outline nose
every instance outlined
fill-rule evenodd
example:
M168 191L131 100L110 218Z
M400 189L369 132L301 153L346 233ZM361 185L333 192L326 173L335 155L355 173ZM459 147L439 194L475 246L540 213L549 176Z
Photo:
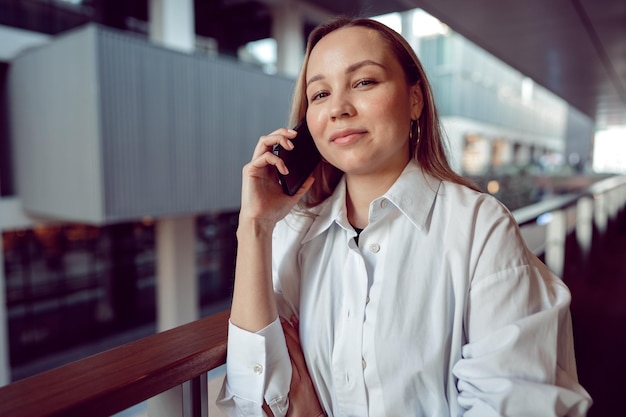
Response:
M349 94L340 92L336 92L331 95L331 100L330 115L331 119L335 119L345 117L349 117L355 114L355 109L350 99Z

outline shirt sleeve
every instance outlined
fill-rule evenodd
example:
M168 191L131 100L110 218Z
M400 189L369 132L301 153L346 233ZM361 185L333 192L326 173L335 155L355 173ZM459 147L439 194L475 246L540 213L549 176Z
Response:
M265 416L261 408L264 400L270 407L275 417L285 416L288 408L288 398L292 369L283 331L278 317L275 321L257 333L248 332L230 323L228 339L226 373L225 381L217 402L218 406L229 416ZM272 265L272 275L276 302L280 316L290 319L292 315L297 315L298 309L300 274L298 263L299 242L310 226L311 218L303 216L298 217L288 216L288 220L277 223L274 231L272 249L273 256Z
M575 361L570 310L570 292L563 282L557 277L526 248L512 220L505 220L489 232L488 240L480 250L478 271L485 272L491 267L497 271L474 278L471 284L465 320L466 343L462 349L460 359L453 368L453 374L458 378L459 404L466 409L465 417L514 416L585 416L592 399L578 382Z
M256 333L249 332L229 323L228 345L227 352L226 377L217 401L219 408L228 416L242 416L261 417L265 416L262 407L265 400L276 417L285 416L288 408L288 394L291 378L291 366L283 332L278 318L265 328Z

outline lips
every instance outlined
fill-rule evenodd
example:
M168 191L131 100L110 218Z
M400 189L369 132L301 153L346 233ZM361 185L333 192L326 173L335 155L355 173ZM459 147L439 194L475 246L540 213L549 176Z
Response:
M362 135L366 133L366 131L361 129L343 129L336 132L330 137L330 142L341 145L349 144L359 139Z

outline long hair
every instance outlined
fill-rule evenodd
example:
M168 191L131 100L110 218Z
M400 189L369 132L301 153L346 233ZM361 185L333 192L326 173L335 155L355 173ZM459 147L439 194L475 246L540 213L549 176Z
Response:
M318 42L327 35L339 29L353 27L363 27L376 31L388 45L403 69L408 87L418 83L423 97L424 107L417 123L412 126L410 149L412 157L419 165L423 171L438 179L457 183L473 189L477 189L472 182L454 172L450 166L447 157L447 151L431 87L421 64L412 48L402 36L382 23L369 19L339 18L317 26L309 35L303 64L295 85L290 118L291 126L304 117L308 106L306 95L306 73L311 52ZM323 160L313 173L315 181L311 188L304 196L300 204L302 208L313 207L319 204L331 195L344 173Z

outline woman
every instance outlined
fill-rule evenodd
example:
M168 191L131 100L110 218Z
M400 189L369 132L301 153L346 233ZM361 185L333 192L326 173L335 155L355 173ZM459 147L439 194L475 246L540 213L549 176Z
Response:
M583 416L592 401L577 381L569 309L570 296L566 286L526 249L513 218L494 198L480 193L448 167L431 89L419 61L407 43L395 32L375 21L342 19L318 27L310 36L303 67L296 85L291 122L304 117L324 161L293 198L283 194L274 169L287 174L285 163L270 151L277 143L290 150L299 143L294 131L282 128L260 138L250 163L244 167L235 283L229 332L227 378L218 404L230 415L262 416L262 408L276 415L382 416Z

